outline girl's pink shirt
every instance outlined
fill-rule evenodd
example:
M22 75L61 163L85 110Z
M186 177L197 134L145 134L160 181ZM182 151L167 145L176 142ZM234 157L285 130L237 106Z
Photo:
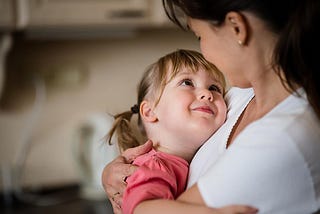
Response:
M164 153L155 151L153 148L150 152L135 159L133 164L139 166L138 170L127 179L127 187L124 193L123 197L122 210L124 214L131 214L136 206L143 201L153 199L175 199L185 190L187 179L189 165L187 161L179 157Z

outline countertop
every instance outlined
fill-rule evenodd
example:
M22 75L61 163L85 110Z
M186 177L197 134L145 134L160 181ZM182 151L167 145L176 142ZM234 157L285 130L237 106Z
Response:
M37 198L29 202L20 200L18 198L5 196L1 193L1 202L0 213L5 214L70 214L112 214L112 207L110 203L107 198L103 199L95 200L91 200L85 199L80 196L80 189L78 185L69 186L63 187L57 189L39 193L36 194ZM49 199L53 199L57 200L57 203L52 203L49 205L39 205L40 201L44 202L44 198L47 203ZM33 192L33 196L35 195ZM28 197L30 199L32 198Z

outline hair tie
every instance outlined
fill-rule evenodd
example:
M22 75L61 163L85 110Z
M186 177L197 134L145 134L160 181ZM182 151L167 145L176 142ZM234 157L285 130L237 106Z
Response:
M139 113L139 108L137 104L135 104L135 105L131 107L131 112L134 114Z

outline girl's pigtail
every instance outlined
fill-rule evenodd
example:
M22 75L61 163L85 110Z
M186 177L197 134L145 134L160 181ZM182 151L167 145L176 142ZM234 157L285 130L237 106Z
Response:
M115 120L111 129L108 134L108 142L111 146L112 142L111 141L113 136L115 135L117 136L118 144L120 151L124 151L129 148L135 147L140 145L138 140L136 137L132 127L130 123L132 116L135 113L132 111L128 111L121 113L114 116Z

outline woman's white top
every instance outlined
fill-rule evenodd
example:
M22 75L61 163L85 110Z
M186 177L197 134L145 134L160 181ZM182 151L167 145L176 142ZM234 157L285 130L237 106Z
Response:
M227 121L200 149L192 161L190 168L189 181L188 187L197 182L199 190L206 204L211 207L219 207L234 204L243 204L255 206L259 209L259 213L270 213L275 214L279 213L292 214L297 213L301 214L312 213L320 209L320 121L306 100L305 91L299 90L301 96L291 95L283 101L263 117L247 126L236 138L227 150L226 144L231 131L240 115L254 95L252 89L231 88L227 95L227 99L229 108Z

